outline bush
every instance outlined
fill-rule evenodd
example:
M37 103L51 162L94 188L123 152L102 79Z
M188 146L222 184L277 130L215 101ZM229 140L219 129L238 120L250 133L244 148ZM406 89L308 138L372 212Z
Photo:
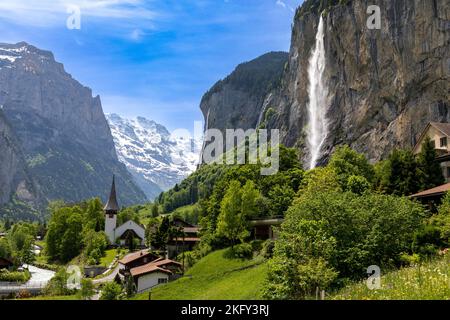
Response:
M336 271L340 276L333 282L325 281L321 285L334 285L346 279L356 280L366 276L367 267L375 264L381 267L387 267L400 265L400 254L411 252L414 232L421 227L425 214L423 207L405 198L375 194L366 194L362 196L349 192L334 192L307 192L297 199L288 211L284 222L281 227L279 238L275 243L274 259L287 267L281 270L269 268L269 278L268 291L271 291L270 298L305 298L312 286L303 276L301 270L309 269L313 261L323 261L320 272L326 274L329 280ZM315 280L310 278L313 285Z
M230 248L226 251L225 256L228 258L234 258L247 259L252 258L253 254L253 249L250 243L243 243L238 245L237 245L232 248Z
M251 246L253 251L256 252L257 252L261 251L264 241L262 240L252 240L250 243Z
M273 254L273 250L275 245L275 241L274 240L268 239L263 243L261 251L261 255L265 258L268 259L272 258Z
M439 228L431 225L427 225L422 228L414 233L414 238L412 246L413 252L418 254L423 257L427 257L435 255L438 251L438 249L442 248L446 245L441 238L441 234Z
M120 300L120 298L122 291L122 287L118 284L114 282L110 282L108 283L107 283L102 287L101 292L100 300Z
M18 271L11 272L7 270L0 270L0 281L11 282L16 282L23 283L28 281L31 277L30 273L26 270L22 272L18 272Z

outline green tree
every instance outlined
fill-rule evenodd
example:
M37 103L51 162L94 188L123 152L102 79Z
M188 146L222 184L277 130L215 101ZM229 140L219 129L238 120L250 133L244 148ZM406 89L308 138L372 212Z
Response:
M353 176L360 176L365 178L369 183L373 182L375 174L373 167L368 161L364 155L356 152L348 146L344 145L345 146L338 147L332 156L329 163L329 167L333 169L337 176L339 182L341 186L345 191L348 185L348 180Z
M217 234L230 240L233 247L237 240L244 240L248 235L248 231L246 227L246 221L245 217L242 213L242 195L240 181L232 180L221 203L217 226Z
M114 282L108 282L102 287L101 292L100 300L119 300L122 292L122 287L118 284Z
M83 235L84 255L88 260L90 264L98 264L103 256L108 245L108 239L106 235L103 231L99 232L95 232L94 230L89 230Z
M275 185L269 192L270 206L272 215L277 216L284 215L285 211L289 208L294 198L295 194L294 190L288 185Z
M385 184L381 186L382 190L390 194L399 195L410 195L416 193L420 188L420 183L418 176L417 164L414 155L411 150L394 150L389 157L383 172L385 176L382 180Z
M261 194L258 189L256 189L254 181L248 180L242 188L241 195L242 193L241 200L241 213L244 218L250 218L258 216L257 199L261 197Z
M82 280L81 278L81 288L78 294L79 294L80 298L84 300L90 300L91 298L95 293L94 285L92 280L87 278L83 278Z
M370 184L365 177L353 175L348 178L347 183L346 190L361 195L369 190L370 190L371 186Z
M96 231L96 232L104 230L105 217L103 209L103 204L99 198L94 198L88 201L87 200L87 204L86 210L84 214L84 218L83 225L85 229L90 229Z
M156 203L152 205L151 210L151 217L154 218L158 217L159 213L159 208L157 204Z
M0 238L0 258L7 258L11 257L11 249L8 240L5 238Z
M434 144L428 136L425 139L425 140L421 146L421 152L418 154L417 159L418 172L420 184L420 189L425 190L444 184L445 181L440 164L436 159L437 155Z

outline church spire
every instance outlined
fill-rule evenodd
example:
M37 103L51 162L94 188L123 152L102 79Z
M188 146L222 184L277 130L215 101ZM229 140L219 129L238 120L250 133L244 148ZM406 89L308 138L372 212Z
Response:
M107 213L117 213L120 209L117 201L115 185L115 177L113 174L113 178L110 195L107 203L104 209Z

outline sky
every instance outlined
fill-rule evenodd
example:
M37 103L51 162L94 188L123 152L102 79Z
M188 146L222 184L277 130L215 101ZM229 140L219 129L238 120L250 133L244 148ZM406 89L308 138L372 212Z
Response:
M181 128L193 131L195 121L204 121L199 106L202 95L216 82L231 73L238 64L255 58L269 51L289 51L291 27L296 8L303 0L99 0L0 0L0 42L11 43L25 41L39 48L53 51L57 61L63 63L67 72L84 85L90 87L95 95L100 95L105 113L117 113L126 117L143 116L163 124L170 130Z

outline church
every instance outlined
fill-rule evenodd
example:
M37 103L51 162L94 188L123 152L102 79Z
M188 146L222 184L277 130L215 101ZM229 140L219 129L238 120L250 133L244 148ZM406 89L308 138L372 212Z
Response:
M139 239L141 246L145 246L145 231L144 227L131 220L130 220L119 226L117 226L117 215L120 209L117 199L116 192L115 182L115 178L113 175L111 190L108 201L104 208L105 214L105 232L109 240L111 245L118 245L123 246L128 245L128 246L132 245L133 239Z

